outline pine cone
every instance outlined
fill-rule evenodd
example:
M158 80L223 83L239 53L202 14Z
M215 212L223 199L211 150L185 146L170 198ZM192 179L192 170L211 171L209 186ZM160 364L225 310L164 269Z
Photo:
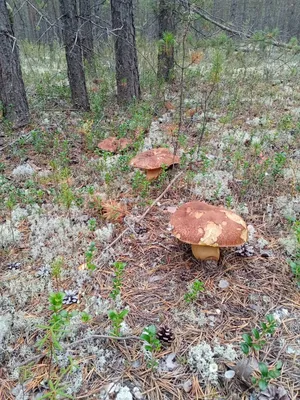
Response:
M8 269L11 270L19 270L21 267L21 263L19 262L11 262L13 263L9 263L7 266Z
M170 343L174 340L174 336L172 330L169 328L165 326L163 326L159 328L157 334L157 338L161 341L168 343Z
M258 396L258 400L290 400L290 397L286 390L281 386L279 387L274 386L276 385L269 385L267 389L259 394Z
M191 274L191 272L187 270L183 270L179 275L180 280L183 281L188 281L192 279L194 277Z
M63 300L63 304L70 305L79 302L78 293L77 291L66 290L65 292L65 296Z
M237 254L243 257L249 257L254 255L254 250L253 246L250 245L246 243L245 244L237 248L238 249L234 252Z

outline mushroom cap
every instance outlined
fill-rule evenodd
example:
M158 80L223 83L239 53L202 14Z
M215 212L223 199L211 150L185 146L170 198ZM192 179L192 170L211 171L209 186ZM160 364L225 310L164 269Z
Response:
M136 156L130 161L130 165L134 167L146 170L151 170L161 168L163 165L167 165L168 167L173 164L177 164L180 162L180 158L171 153L169 149L165 148L155 148L141 153Z
M122 150L123 150L132 144L132 141L130 139L124 138L120 138L122 139L119 139L117 144L119 149Z
M241 245L248 240L248 232L246 224L242 218L234 213L221 207L216 207L200 201L193 201L185 204L178 208L176 212L172 214L170 222L173 227L173 235L182 241L191 244L218 247L233 247Z
M98 143L98 148L104 151L115 152L117 151L118 147L118 139L115 137L110 137Z

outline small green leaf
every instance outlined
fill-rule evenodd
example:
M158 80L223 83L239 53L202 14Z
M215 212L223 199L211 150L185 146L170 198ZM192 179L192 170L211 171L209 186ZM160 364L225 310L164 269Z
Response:
M264 330L266 330L267 326L266 323L262 322L261 324L261 328Z
M255 342L252 346L254 350L258 351L261 350L261 345L256 343Z
M277 370L281 370L283 363L280 359L276 364L276 368Z
M242 337L246 344L250 346L252 345L252 339L250 335L248 334L243 334Z
M148 330L149 334L155 335L156 333L156 329L155 325L151 325L147 327L147 332Z
M267 321L270 323L275 322L275 319L273 315L271 314L270 314L266 316Z
M142 333L144 334L141 334L140 338L145 341L148 342L150 342L150 336L146 333Z
M244 354L247 355L249 354L250 349L247 343L242 343L241 345L241 349Z
M267 377L269 372L268 366L264 363L263 362L259 362L259 369L263 377Z
M268 385L268 384L265 380L261 379L258 381L258 384L261 391L263 391L267 389Z
M252 333L255 339L259 339L260 338L260 334L258 330L256 328L252 330Z
M144 346L147 351L152 351L152 346L148 345L146 345Z

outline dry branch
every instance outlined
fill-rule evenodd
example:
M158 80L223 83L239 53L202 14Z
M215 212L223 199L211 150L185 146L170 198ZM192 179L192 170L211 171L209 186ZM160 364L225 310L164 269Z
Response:
M184 7L194 13L200 16L205 20L209 22L223 30L236 36L242 37L245 38L250 39L252 38L252 34L248 33L242 31L224 24L219 22L214 18L209 15L207 11L201 8L189 3L184 0L179 0L179 3ZM269 44L270 44L277 47L284 48L290 50L296 49L295 46L290 45L270 38Z
M181 173L177 174L166 188L154 201L151 205L143 214L138 220L137 222L140 223L149 212L154 206L167 192L175 182L183 173L184 172L179 172ZM109 249L122 238L124 234L130 230L130 226L123 231L122 230L121 234L106 247L104 249L102 252L102 254L106 252Z

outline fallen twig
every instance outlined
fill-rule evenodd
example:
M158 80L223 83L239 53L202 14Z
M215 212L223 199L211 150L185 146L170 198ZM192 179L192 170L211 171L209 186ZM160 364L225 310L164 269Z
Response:
M150 206L143 214L138 220L137 222L140 223L145 217L153 207L165 194L171 187L175 182L183 173L183 171L180 172L180 173L175 176L166 188L153 202ZM108 246L106 246L102 252L102 254L112 247L112 246L120 240L124 234L130 230L130 228L128 227L117 236L117 238L112 241Z

